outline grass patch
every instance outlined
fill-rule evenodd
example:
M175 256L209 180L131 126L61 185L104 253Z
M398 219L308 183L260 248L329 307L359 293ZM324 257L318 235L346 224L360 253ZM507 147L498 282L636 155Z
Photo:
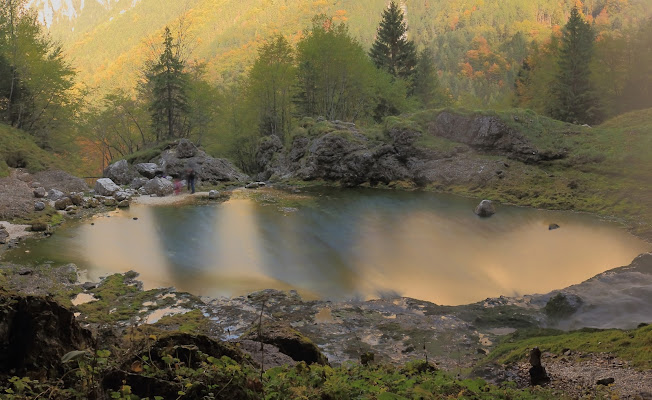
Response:
M9 172L9 168L24 168L33 173L50 168L62 168L61 162L52 154L38 147L30 135L20 130L14 128L5 124L0 123L0 177L8 176Z
M530 349L537 346L542 350L560 355L566 350L578 351L586 353L609 353L615 355L623 360L629 361L633 367L642 370L652 369L652 326L648 325L632 330L601 330L585 329L566 333L561 331L547 330L533 330L519 331L507 336L489 355L487 360L492 360L507 364L525 360Z
M168 330L172 330L184 333L202 334L206 334L209 326L210 322L203 314L200 310L193 310L183 314L178 314L169 316L165 316L155 323L154 326Z

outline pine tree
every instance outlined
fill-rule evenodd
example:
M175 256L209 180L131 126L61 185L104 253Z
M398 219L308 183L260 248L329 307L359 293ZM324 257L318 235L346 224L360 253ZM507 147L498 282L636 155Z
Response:
M554 100L551 110L552 116L560 120L575 123L591 123L598 122L600 118L600 107L592 86L590 76L590 65L593 52L593 47L595 35L591 26L581 16L579 10L575 7L572 11L569 19L563 30L561 42L560 55L558 62L558 72L556 81L552 88Z
M442 87L439 80L434 62L434 57L430 49L424 49L419 53L418 60L415 70L414 81L414 90L413 94L421 103L424 108L435 108L444 107L450 105L451 101L446 89Z
M185 69L185 64L179 54L179 45L174 43L170 30L166 26L164 34L164 47L157 62L152 65L146 73L146 86L151 97L150 110L152 117L152 124L156 134L157 141L166 138L182 137L187 133L184 124L189 111L187 95L188 79Z
M377 32L377 36L370 51L370 55L377 67L390 73L392 76L410 80L414 73L417 62L417 54L415 48L414 42L407 39L407 27L402 10L393 0L389 6L383 13L381 22Z

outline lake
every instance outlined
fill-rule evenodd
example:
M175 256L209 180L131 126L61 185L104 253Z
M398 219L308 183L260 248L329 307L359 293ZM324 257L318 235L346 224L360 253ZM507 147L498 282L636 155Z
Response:
M229 201L188 206L157 206L135 205L128 209L111 212L61 228L48 240L30 240L19 248L4 253L3 260L21 263L73 262L86 271L90 281L115 272L137 271L146 288L169 286L198 295L215 296L239 295L266 288L296 290L306 298L346 299L401 295L448 305L468 304L489 297L544 293L580 282L608 269L629 264L635 256L652 249L651 245L631 235L619 225L587 214L547 211L500 205L493 217L482 219L472 213L479 200L425 192L410 192L368 189L322 189L304 189L300 194L265 189L252 194L247 191L236 192ZM560 224L560 229L548 230L550 223Z

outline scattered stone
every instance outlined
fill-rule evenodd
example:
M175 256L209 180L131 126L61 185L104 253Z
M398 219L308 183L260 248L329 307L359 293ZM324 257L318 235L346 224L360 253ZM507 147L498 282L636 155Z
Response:
M68 196L74 205L78 206L82 206L84 204L84 200L83 193L76 192L72 192Z
M483 348L478 348L477 351L477 353L483 355L487 355L489 353L488 350L487 350Z
M130 206L130 202L127 200L122 200L116 205L120 208L128 208Z
M81 285L82 289L87 290L91 290L97 287L98 287L99 284L94 282L86 282Z
M266 183L264 182L251 182L245 186L245 188L250 189L257 189L257 188L266 186Z
M124 191L119 191L114 194L114 198L119 202L129 199L130 197L129 193L128 193Z
M598 385L602 385L607 386L614 383L615 381L616 380L612 377L608 378L605 378L597 380L596 384Z
M495 208L492 201L490 200L482 200L475 210L475 214L479 216L484 218L492 216L495 212Z
M35 189L43 186L40 182L36 181L33 181L30 185L30 187Z
M136 217L131 218L134 220L138 220L140 218Z
M111 197L108 197L104 199L103 204L108 207L113 207L117 205L118 204L116 200L115 199Z
M73 204L70 198L68 197L64 197L60 199L55 201L54 208L57 210L66 210L67 207L72 205Z
M217 199L219 196L219 192L216 190L210 190L208 196L209 199Z
M558 224L554 223L553 223L549 225L548 229L551 230L559 229L561 227Z
M45 208L46 207L44 202L40 201L38 201L34 203L34 207L35 211L43 211Z
M95 188L96 193L102 196L111 196L115 193L120 190L120 187L114 183L114 181L109 178L101 178L96 181Z
M130 188L134 189L135 190L141 189L149 180L148 178L142 177L136 177L138 178L134 178L130 184Z
M55 201L60 199L66 195L62 192L56 189L50 189L47 196L49 200Z
M529 370L530 378L531 385L535 386L544 384L549 382L550 379L541 363L541 352L537 346L530 351L530 356L529 361L532 366Z
M70 205L65 208L66 213L67 212L72 212L77 210L77 206L73 205Z
M91 198L87 199L84 205L87 208L95 208L99 206L99 201L98 199L93 197L94 198Z
M35 198L44 198L47 194L46 190L42 187L38 187L34 189L33 193Z
M31 269L25 268L18 270L18 275L23 276L32 275L34 271Z

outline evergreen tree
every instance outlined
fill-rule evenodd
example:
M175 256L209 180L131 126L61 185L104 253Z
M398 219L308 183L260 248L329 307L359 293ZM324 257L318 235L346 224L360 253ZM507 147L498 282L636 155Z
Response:
M187 135L186 122L189 111L187 95L188 83L188 77L185 71L185 64L179 53L179 44L173 42L172 34L167 26L163 36L163 50L159 57L158 61L153 64L146 73L146 87L149 92L151 102L149 107L152 118L152 125L156 133L157 140L181 137Z
M551 110L551 115L560 120L575 123L591 123L598 122L600 117L600 109L598 101L591 84L590 73L590 65L593 52L593 47L595 35L591 26L581 16L579 10L575 7L572 11L569 19L563 30L556 81L552 87L554 99Z
M407 27L402 10L393 0L389 6L383 13L381 22L377 32L377 36L370 51L370 55L377 67L390 73L392 76L410 80L414 73L417 62L417 55L413 41L407 39Z
M428 49L424 49L419 53L418 60L415 71L414 82L414 90L413 94L421 103L424 108L433 108L444 107L450 105L451 100L445 88L441 87L435 66L432 52Z

